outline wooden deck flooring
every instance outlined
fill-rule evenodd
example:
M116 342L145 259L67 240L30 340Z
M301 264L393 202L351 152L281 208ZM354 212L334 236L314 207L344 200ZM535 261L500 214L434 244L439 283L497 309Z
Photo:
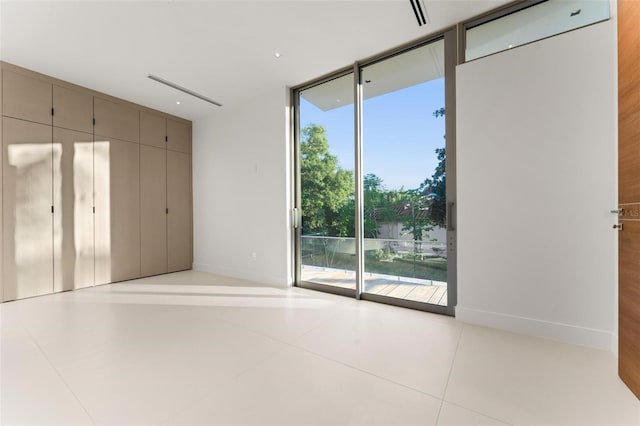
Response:
M379 274L367 273L365 277L365 291L369 293L425 303L447 306L447 288L446 283L435 281L425 281L399 277L391 277ZM302 280L315 283L351 289L355 289L355 272L324 268L302 266Z

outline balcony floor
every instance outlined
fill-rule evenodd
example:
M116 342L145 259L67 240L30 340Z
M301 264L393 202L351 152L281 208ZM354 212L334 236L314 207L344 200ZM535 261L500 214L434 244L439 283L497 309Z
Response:
M420 280L407 277L397 277L373 273L365 273L365 287L367 293L432 304L447 306L447 287L446 282ZM302 265L302 280L309 282L344 288L355 289L355 272L343 270Z

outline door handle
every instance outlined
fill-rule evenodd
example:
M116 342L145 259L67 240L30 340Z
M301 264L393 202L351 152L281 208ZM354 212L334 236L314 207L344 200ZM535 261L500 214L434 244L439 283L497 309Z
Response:
M623 229L623 225L622 223L618 223L613 225L613 229L617 229L618 231L622 231Z
M300 209L298 208L293 208L292 211L292 216L293 228L295 229L300 228L301 222L300 213Z
M453 216L454 202L448 202L446 205L446 210L447 230L450 231L455 231L455 229L453 225Z
M624 214L624 210L622 207L621 209L613 210L609 211L613 214L616 214L620 216L622 216Z

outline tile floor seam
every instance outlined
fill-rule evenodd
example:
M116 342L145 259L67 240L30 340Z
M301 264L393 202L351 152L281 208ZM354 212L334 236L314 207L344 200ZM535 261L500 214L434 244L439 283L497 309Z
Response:
M276 342L311 354L360 372L394 384L419 393L442 401L444 398L444 393L446 390L446 384L442 396L438 396L415 388L407 385L362 369L313 351L301 346L296 343L301 338L309 332L318 327L323 323L344 312L342 309L340 312L337 312L325 320L321 321L316 325L296 338L293 342L284 341L254 329L246 327L232 321L222 318L219 319L231 325L239 327L253 333L272 340ZM462 332L462 328L459 334L459 339Z
M403 387L409 390L415 391L422 394L436 399L441 400L443 397L428 393L404 384L359 368L313 351L301 346L296 343L301 338L309 332L318 327L323 323L344 312L341 309L341 312L337 312L324 321L321 321L316 325L306 332L295 338L294 342L289 342L269 335L260 331L250 328L224 318L218 318L222 321L230 325L244 329L246 331L271 340L277 343L288 346L290 348L300 350L354 370ZM247 371L244 371L240 374L243 374ZM275 353L282 351L280 350Z
M450 401L443 399L443 404L445 403L450 404L463 409L488 418L499 422L504 424L508 426L515 426L514 424L504 420L496 417L476 410L462 405L461 404Z
M73 390L57 369L53 364L40 345L31 333L27 328L26 331L29 336L49 365L67 389L78 403L82 409L86 414L93 425L98 426L98 424L87 408L84 405L80 399Z
M347 367L351 369L371 376L376 378L402 387L408 390L414 391L426 396L439 400L443 400L444 393L442 397L414 388L410 386L376 374L366 370L364 370L354 366L319 353L317 353L306 348L291 343L289 345L296 349L300 350L334 363Z
M324 319L319 321L308 329L308 330L299 335L293 340L292 344L300 340L305 336L319 328L321 326L333 319L339 315L344 313L348 310L345 308L346 309L341 309L328 316L328 317Z
M248 367L222 383L215 386L217 387L227 387L251 371L256 369L268 361L269 361L289 348L280 348L273 353L261 359L257 362ZM195 406L206 398L215 393L217 389L214 389L201 397L193 400L188 403L183 407L172 413L156 424L160 426L166 425L172 418L186 411L190 408Z
M459 332L457 341L455 349L453 354L449 371L443 392L441 404L436 418L436 425L438 424L444 403L445 402L446 394L451 377L455 362L459 347L461 342L464 329L464 324L462 324Z
M269 355L263 359L241 371L218 386L226 386L228 385L253 369L259 367L264 362L276 356L288 348L291 344L263 333L226 319L220 316L216 316L216 320L225 325L233 327L248 333L256 337L260 337L285 346L277 349L274 353ZM34 342L49 364L60 378L87 414L95 426L99 425L90 414L63 378L58 370L48 358L43 350L28 329L24 326L20 325ZM168 416L157 424L162 425L173 416L178 414L187 409L197 402L202 401L214 391L208 393L196 401L188 404L183 408ZM153 340L153 336L149 336L136 341L137 344L144 342ZM105 284L109 286L114 284Z
M224 318L222 314L214 314L218 320L225 323L242 329L263 337L265 337L276 342L288 345L292 345L292 343L278 338L256 329L245 325L231 319ZM342 308L329 315L324 319L319 321L310 328L294 338L295 342L310 332L314 330L330 320L337 315L345 312L347 308Z
M225 318L221 316L217 316L218 320L225 323L225 324L233 326L261 337L266 338L280 344L288 345L292 345L292 343L273 336L261 331L242 324L238 322ZM303 335L301 335L297 337L294 339L297 340ZM302 334L306 334L306 332Z
M337 312L336 312L320 322L307 331L296 337L294 341L290 342L276 338L265 333L245 326L226 318L218 317L219 320L233 326L241 328L247 331L273 341L311 354L360 372L394 384L430 397L434 398L438 400L442 400L444 396L444 391L442 397L426 392L393 380L356 367L337 360L313 351L298 345L296 342L305 335L330 320L334 317L345 312L345 309L341 309ZM234 378L237 378L249 370L250 369L247 369Z

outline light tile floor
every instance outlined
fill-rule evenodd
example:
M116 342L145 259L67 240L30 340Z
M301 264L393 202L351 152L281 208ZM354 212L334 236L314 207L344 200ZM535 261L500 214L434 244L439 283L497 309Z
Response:
M616 358L610 353L459 323L456 319L299 289L277 289L197 272L184 272L0 304L0 424L5 425L93 425L507 425L640 425L640 403L616 376Z

